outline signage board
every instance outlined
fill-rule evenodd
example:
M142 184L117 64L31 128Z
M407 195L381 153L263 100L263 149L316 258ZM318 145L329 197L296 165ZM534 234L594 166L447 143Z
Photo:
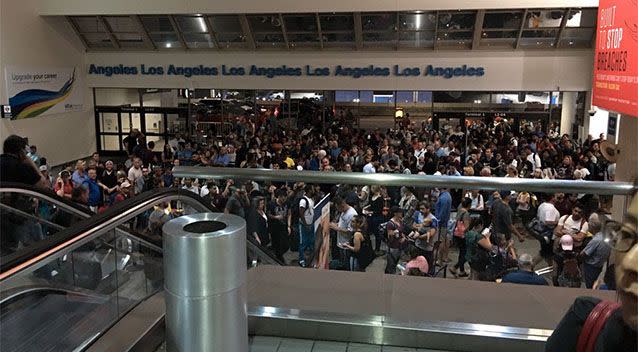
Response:
M633 116L638 116L638 1L622 0L600 0L598 12L593 87L593 105L612 111Z
M12 119L21 119L73 111L81 111L83 104L83 93L80 82L80 73L74 67L58 68L36 68L8 66L5 71L6 85Z

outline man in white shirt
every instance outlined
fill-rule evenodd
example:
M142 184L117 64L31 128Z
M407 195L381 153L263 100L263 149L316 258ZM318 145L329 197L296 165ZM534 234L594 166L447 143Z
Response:
M349 242L351 235L352 227L351 223L354 216L358 215L357 211L352 207L346 203L345 199L337 199L336 202L336 206L340 213L337 223L330 223L330 229L337 232L337 244L345 243ZM347 251L343 248L340 252L341 260L345 265L347 258Z
M185 178L184 181L184 185L182 188L182 189L193 192L194 193L198 195L200 194L199 189L199 187L192 182L194 181L190 178Z
M533 173L537 168L541 170L542 166L541 160L538 154L533 152L530 146L528 144L526 147L525 145L526 161L528 161L532 166L532 170L528 170Z
M133 184L135 184L135 182L138 178L143 177L143 172L141 167L142 163L141 159L136 157L133 160L133 164L131 168L129 169L128 174L128 180Z
M313 199L315 193L314 190L314 186L310 184L306 184L304 190L301 191L301 197L299 200L299 234L300 236L298 252L299 256L299 266L306 267L310 264L306 260L306 252L308 252L311 259L314 253L315 234L314 231L314 207L315 205Z
M363 168L363 172L366 173L376 173L376 169L371 157L370 156L366 156L365 159L366 163Z
M574 247L580 247L588 231L588 224L583 215L583 206L576 202L572 209L572 214L563 216L559 220L554 232L555 238L559 238L565 235L571 235L574 241Z
M414 155L417 160L425 155L426 151L426 150L424 147L423 142L418 142L418 144L416 150L414 151Z
M544 259L550 267L553 265L553 247L552 234L560 219L560 214L553 203L555 199L555 195L550 193L545 195L544 202L539 205L537 212L537 219L545 226L546 234L540 234L544 237L538 239L540 243L540 248L539 255L535 257L533 262L534 266L540 263Z

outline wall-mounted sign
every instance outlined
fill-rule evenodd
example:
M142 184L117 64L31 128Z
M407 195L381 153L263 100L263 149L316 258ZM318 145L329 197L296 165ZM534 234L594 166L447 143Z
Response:
M7 67L5 73L7 91L12 119L20 119L81 110L83 105L83 93L79 83L79 74L74 67L64 68L39 68Z
M598 13L596 47L593 88L593 105L609 110L631 115L638 116L638 1L618 0L600 0Z
M107 77L125 75L158 75L192 77L197 76L262 76L266 78L306 76L311 77L325 77L334 76L358 78L365 77L386 77L390 76L401 77L415 77L419 76L440 77L446 79L458 77L481 77L485 75L485 69L481 67L475 67L464 65L453 67L442 67L430 65L419 67L395 65L385 66L370 65L361 67L354 67L339 65L331 67L306 65L300 67L283 65L275 67L265 67L256 65L244 66L225 65L215 66L200 65L194 66L181 66L172 64L165 66L150 66L143 64L136 66L118 64L109 66L89 64L88 75L101 75Z
M617 131L617 125L618 117L616 114L610 113L608 119L607 133L608 139L612 140L613 141L616 135Z

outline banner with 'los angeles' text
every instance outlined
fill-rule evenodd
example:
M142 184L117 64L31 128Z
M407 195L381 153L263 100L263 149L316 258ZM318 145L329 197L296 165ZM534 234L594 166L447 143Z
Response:
M600 0L598 13L593 91L593 105L609 110L638 117L638 0Z

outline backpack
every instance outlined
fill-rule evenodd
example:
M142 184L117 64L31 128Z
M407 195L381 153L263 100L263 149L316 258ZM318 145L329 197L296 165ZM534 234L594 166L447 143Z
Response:
M558 279L559 286L564 287L572 287L579 288L581 285L581 273L576 256L571 256L563 260L563 271L559 274Z
M304 195L302 196L298 196L294 197L293 202L291 206L292 217L293 223L299 223L300 221L300 204L301 200L305 200L305 205L308 207L310 203L308 197Z

